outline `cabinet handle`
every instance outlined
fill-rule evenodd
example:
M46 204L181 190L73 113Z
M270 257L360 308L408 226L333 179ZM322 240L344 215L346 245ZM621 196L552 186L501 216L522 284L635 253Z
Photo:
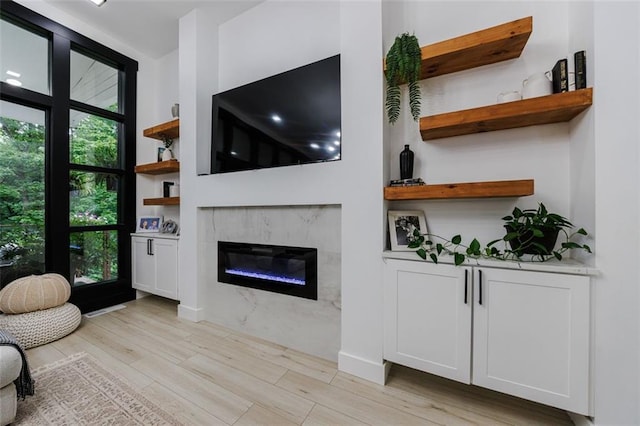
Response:
M482 305L482 293L483 295L482 288L482 270L480 270L478 271L479 279L479 295L478 297L479 305Z
M468 304L468 270L465 270L465 279L464 298L464 303L467 304Z
M154 255L153 250L153 244L152 246L153 240L151 239L147 239L147 254L150 255Z

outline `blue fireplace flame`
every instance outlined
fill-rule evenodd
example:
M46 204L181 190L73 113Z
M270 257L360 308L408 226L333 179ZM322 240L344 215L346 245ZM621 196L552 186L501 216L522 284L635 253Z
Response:
M251 271L238 269L225 269L225 273L238 276L245 277L268 280L273 281L303 286L305 285L305 281L297 278L270 274Z

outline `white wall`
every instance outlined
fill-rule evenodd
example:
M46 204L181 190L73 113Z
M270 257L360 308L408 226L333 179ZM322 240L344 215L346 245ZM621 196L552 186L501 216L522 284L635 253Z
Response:
M596 247L596 266L602 273L594 283L595 323L595 422L602 425L640 424L639 360L640 356L639 335L640 325L638 309L640 274L638 263L640 256L640 235L637 227L639 218L638 161L640 134L637 121L640 116L638 72L640 68L638 49L640 38L638 26L639 4L635 2L596 2L594 6L594 62L595 156L595 213L597 232Z
M595 250L595 255L580 257L602 273L593 280L594 334L594 423L606 425L640 424L639 358L640 318L638 314L640 237L637 231L640 218L638 189L639 133L638 75L639 5L634 2L555 2L551 8L547 2L402 2L402 6L385 8L385 51L390 46L395 34L415 31L422 45L533 14L533 34L519 59L429 80L422 85L426 95L424 113L440 112L492 103L497 92L518 87L518 81L537 70L550 68L557 58L568 56L572 65L573 53L578 50L587 50L588 85L594 87L594 105L570 123L465 136L426 143L420 142L416 124L406 118L389 130L390 178L398 177L397 154L408 141L417 155L417 173L430 182L444 182L525 177L535 177L536 195L518 200L448 201L413 203L389 203L390 207L415 207L425 210L430 231L448 236L459 232L488 239L500 234L498 218L514 204L527 205L542 201L598 237L586 240Z
M565 123L461 136L422 142L418 127L409 114L405 95L401 117L395 125L389 127L388 139L390 179L399 179L399 153L407 143L415 153L414 177L421 177L428 183L446 183L522 179L535 179L535 195L529 197L479 200L454 200L423 202L388 202L389 209L419 209L426 213L428 231L447 238L460 233L468 243L474 237L485 243L505 235L500 218L510 213L515 205L524 208L534 208L542 201L549 209L570 217L569 142L570 125ZM568 5L563 2L550 7L546 2L409 1L401 3L401 9L392 4L385 10L384 51L388 51L397 35L403 32L414 33L422 46L528 16L533 16L533 31L520 58L421 81L422 97L422 116L494 104L500 92L522 89L522 81L532 74L550 70L557 60L568 55L567 38Z
M204 141L209 143L210 121L210 98L216 87L205 87L194 58L211 54L212 39L205 40L197 35L198 27L207 25L206 21L197 21L197 10L180 21L180 92L182 113L181 128L182 159L181 240L181 315L197 318L207 302L202 299L202 282L197 281L195 271L199 270L196 258L197 207L338 204L342 206L342 265L343 300L341 368L353 371L362 365L368 371L360 374L382 381L381 258L383 225L381 191L382 185L382 99L380 2L293 2L267 1L219 27L219 60L212 59L210 66L217 70L208 76L222 90L341 53L342 97L342 161L195 177L195 145ZM209 101L200 103L194 99L203 92ZM196 132L202 130L207 133L206 139L196 139Z

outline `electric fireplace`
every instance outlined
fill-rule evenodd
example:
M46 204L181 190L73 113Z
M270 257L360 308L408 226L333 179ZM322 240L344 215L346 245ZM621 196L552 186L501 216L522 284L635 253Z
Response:
M231 284L280 293L309 299L317 300L317 249L308 248L244 243L218 241L218 281L224 283Z

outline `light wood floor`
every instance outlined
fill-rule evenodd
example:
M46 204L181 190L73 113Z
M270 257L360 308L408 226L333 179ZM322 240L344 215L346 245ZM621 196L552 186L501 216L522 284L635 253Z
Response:
M26 351L32 368L47 364L77 352L86 352L102 362L105 367L119 374L149 399L173 414L185 425L424 425L436 424L525 425L538 424L555 425L572 424L564 412L475 387L460 384L398 366L393 366L386 386L377 385L338 371L336 364L206 322L194 323L176 318L176 303L154 296L127 303L127 308L89 319L84 318L78 330L59 341Z

